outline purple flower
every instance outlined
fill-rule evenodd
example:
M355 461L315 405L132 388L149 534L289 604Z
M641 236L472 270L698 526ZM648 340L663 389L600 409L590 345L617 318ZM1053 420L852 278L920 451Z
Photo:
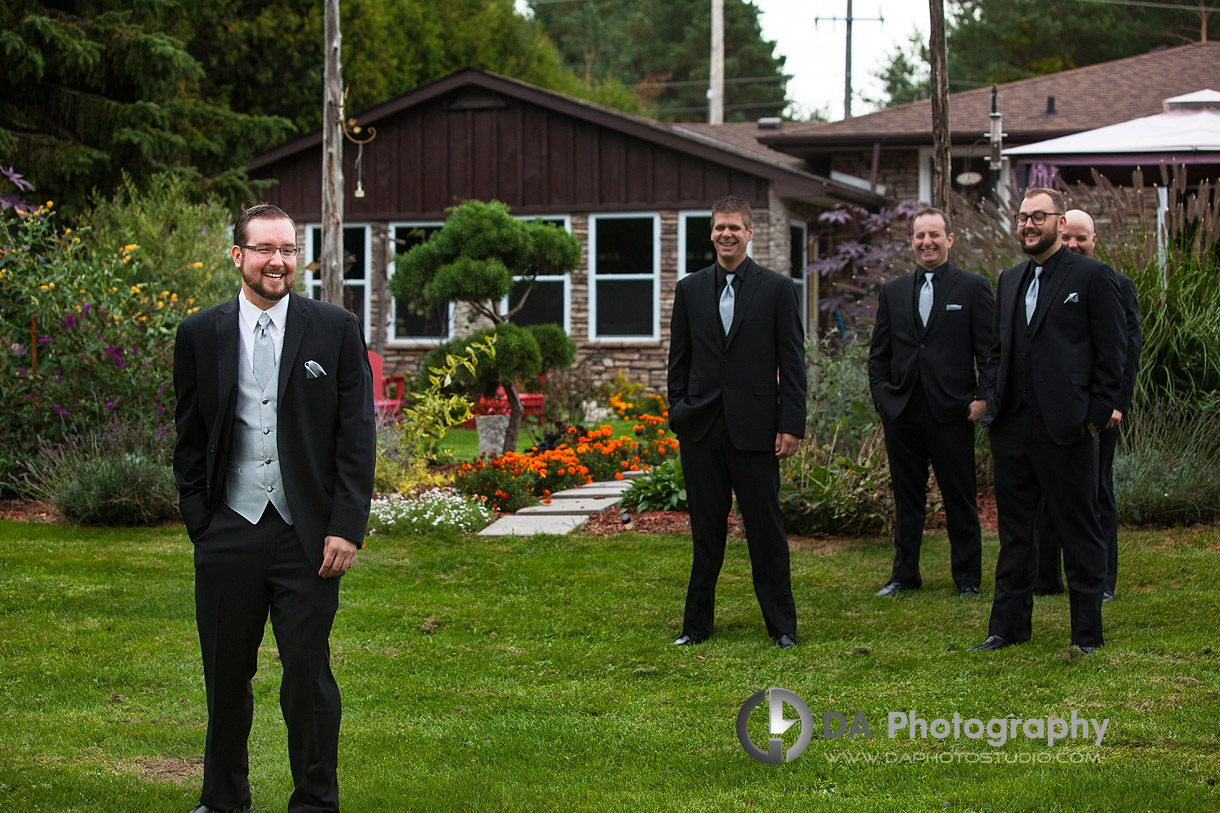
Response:
M53 411L60 415L65 417L71 415L71 412L65 409L57 404L52 406Z
M65 326L70 329L75 328L76 326L76 321L72 313L66 314L65 322Z
M88 314L91 308L91 303L85 303L83 307L82 315Z
M49 337L45 336L41 336L37 339L39 344L44 344L49 343L53 340Z
M159 415L164 415L165 411L164 405L159 404L156 406L156 410Z
M110 401L106 403L105 407L107 410L111 410L115 409L115 405L113 401Z
M124 366L124 362L122 356L122 348L113 346L109 346L103 352L104 354L111 357L116 368L122 369Z

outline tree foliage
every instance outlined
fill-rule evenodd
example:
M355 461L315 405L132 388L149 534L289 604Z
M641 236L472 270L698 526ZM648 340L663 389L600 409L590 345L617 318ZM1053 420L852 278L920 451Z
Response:
M6 86L0 101L0 151L67 215L81 211L93 189L107 194L118 186L125 171L139 184L160 170L179 166L190 176L213 176L212 189L231 190L245 185L239 166L259 150L269 147L287 131L287 122L276 117L239 114L226 105L203 98L198 92L204 70L175 37L164 32L178 9L171 0L110 0L51 2L44 0L9 0L0 6L0 51L4 59Z
M546 3L531 0L535 18L558 48L564 64L590 87L607 76L628 85L645 84L640 90L641 99L659 119L678 121L706 121L711 31L709 4L704 0L592 0L580 3ZM744 0L724 0L725 80L758 79L754 82L726 84L725 121L751 121L761 116L779 116L787 105L784 57L774 55L775 43L763 39L756 6ZM689 84L649 87L646 83L677 83Z
M1176 46L1199 40L1199 12L1062 0L949 0L946 36L950 90L954 92L996 83L1004 83L1141 54L1160 46ZM875 75L885 84L881 99L871 100L883 107L918 99L927 85L927 43L917 37L909 45L894 49L887 64ZM1206 0L1208 7L1215 7L1215 0Z
M396 272L389 282L390 292L420 310L444 303L461 301L493 324L491 331L460 338L438 348L436 359L456 352L493 331L497 338L495 360L482 365L473 385L484 392L503 386L512 411L504 450L515 450L522 410L516 382L533 379L549 369L561 369L572 365L577 348L558 326L519 327L509 321L529 296L535 276L567 274L580 263L580 242L564 229L539 221L523 221L512 217L505 203L470 200L450 209L450 216L440 230L396 260ZM519 277L528 281L517 302L502 312L501 303L508 297ZM425 368L437 361L431 357L425 359Z

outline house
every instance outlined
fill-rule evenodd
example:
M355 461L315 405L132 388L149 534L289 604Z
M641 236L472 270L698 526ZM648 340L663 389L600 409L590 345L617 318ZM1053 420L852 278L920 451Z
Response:
M1161 113L1163 99L1208 88L1220 88L1220 42L1203 42L1172 48L1161 48L1142 55L999 85L997 99L1004 129L1004 147L1015 147L1070 135ZM832 123L797 123L770 121L718 126L688 124L683 126L742 146L751 143L804 159L804 170L843 183L855 183L893 200L932 200L932 117L930 100L920 100ZM949 103L954 190L975 197L991 194L988 164L992 90L990 86L950 94ZM1024 188L1026 178L1013 176L1011 163L1006 161L998 180L1004 188L1012 181Z
M876 209L884 199L859 183L843 183L809 172L803 159L752 141L741 145L678 125L662 124L489 73L468 68L356 116L365 133L376 130L375 138L363 146L345 145L345 304L363 319L369 345L385 355L387 372L415 372L428 349L467 329L466 315L444 305L425 315L413 314L386 294L395 257L442 226L448 208L465 199L501 200L518 216L543 219L572 232L583 246L581 265L569 275L540 279L515 323L556 322L564 327L599 381L619 373L664 392L668 321L678 278L713 262L709 206L728 192L749 200L755 212L753 255L760 263L794 277L807 315L816 318L816 280L805 282L811 226L819 213L843 201ZM322 137L319 131L259 156L246 166L252 179L274 180L264 199L287 210L300 224L305 292L317 296L322 283L314 270L321 242Z

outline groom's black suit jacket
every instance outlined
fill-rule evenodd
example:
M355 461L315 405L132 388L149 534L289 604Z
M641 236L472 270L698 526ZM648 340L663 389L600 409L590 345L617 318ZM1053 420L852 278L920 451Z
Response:
M321 568L324 536L336 534L361 546L370 510L376 442L371 373L360 323L354 315L336 306L290 294L278 375L278 443L281 473L295 528L310 562ZM180 510L191 538L196 540L208 526L223 497L237 396L238 365L243 363L238 301L234 299L189 317L181 323L175 348L174 378L178 401L176 416L178 438L173 465L180 496ZM313 360L326 372L322 377L308 378L305 363Z

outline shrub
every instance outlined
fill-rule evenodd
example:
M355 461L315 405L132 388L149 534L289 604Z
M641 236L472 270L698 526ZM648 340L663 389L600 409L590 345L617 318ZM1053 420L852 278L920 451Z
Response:
M800 535L821 534L857 535L879 533L888 527L894 511L882 431L878 429L868 436L857 454L850 456L838 453L834 441L826 446L818 446L816 436L796 454L780 463L788 480L781 485L780 500L786 531Z
M168 427L159 435L148 437L112 426L105 433L69 437L56 447L45 447L25 466L26 472L19 489L28 497L49 503L67 519L84 524L112 526L152 525L178 516L178 497L169 460L171 433Z
M865 336L844 340L830 336L820 339L812 338L806 341L806 360L809 367L806 438L835 438L835 444L842 454L855 455L867 439L880 426L880 418L873 405L869 387L868 370L869 342Z
M634 480L622 496L621 502L624 507L642 512L653 511L684 511L688 509L687 494L680 457L673 457L652 468L642 476Z
M528 456L514 453L509 453L495 458L482 458L459 466L454 477L454 486L465 495L484 498L488 507L501 512L514 512L535 502L534 495L542 479L537 469L530 464Z
M1137 415L1122 438L1114 463L1114 482L1120 522L1127 524L1150 524L1171 525L1213 521L1220 518L1220 418L1179 406L1159 408L1146 415Z
M451 488L431 488L413 496L394 494L373 500L370 511L369 534L388 535L431 532L438 529L469 533L479 531L492 521L492 513L480 499L463 497Z

